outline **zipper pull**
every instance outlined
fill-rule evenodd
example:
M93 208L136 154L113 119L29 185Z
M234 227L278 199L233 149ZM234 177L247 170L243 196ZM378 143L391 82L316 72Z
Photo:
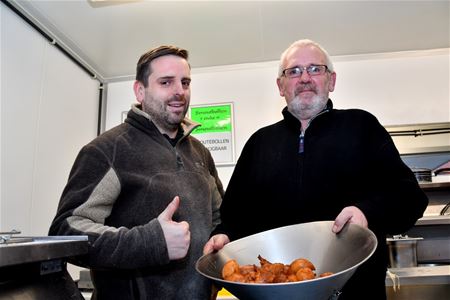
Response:
M181 158L178 154L178 152L176 156L177 164L178 166L182 167L183 166L183 162Z
M299 149L298 153L301 154L304 152L304 132L302 131L299 137Z

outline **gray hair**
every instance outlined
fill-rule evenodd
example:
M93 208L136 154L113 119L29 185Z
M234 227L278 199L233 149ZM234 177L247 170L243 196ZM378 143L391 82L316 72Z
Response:
M289 46L281 55L279 65L278 78L282 76L282 73L284 68L283 64L285 60L287 55L291 50L295 48L299 48L307 46L313 46L320 50L325 56L326 60L326 64L328 69L330 72L334 72L334 67L332 62L330 56L326 50L319 44L318 43L308 39L302 39L296 41Z

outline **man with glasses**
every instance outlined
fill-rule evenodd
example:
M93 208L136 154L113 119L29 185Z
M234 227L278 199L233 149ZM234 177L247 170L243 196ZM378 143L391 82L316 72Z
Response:
M277 83L280 94L285 98L287 106L283 111L283 120L259 130L251 136L244 147L226 191L221 208L222 223L218 227L204 249L205 253L222 248L227 242L262 231L293 224L323 220L334 220L333 232L338 233L347 222L370 228L377 236L378 246L373 256L360 267L344 287L339 299L386 299L385 284L387 261L386 235L403 233L415 224L416 220L421 217L428 203L427 197L420 188L412 172L403 162L390 136L374 116L365 111L357 109L341 110L333 108L333 103L328 97L335 87L336 74L329 56L321 46L311 40L301 40L292 44L281 56Z

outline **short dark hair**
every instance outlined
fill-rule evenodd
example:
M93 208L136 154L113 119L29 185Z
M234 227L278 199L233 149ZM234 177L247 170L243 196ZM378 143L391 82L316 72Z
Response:
M148 78L151 73L151 67L150 65L153 60L159 57L169 55L173 55L181 57L188 60L188 51L184 49L178 47L167 45L163 45L156 48L150 50L143 54L138 61L137 65L136 74L136 80L143 83L146 88L148 85Z

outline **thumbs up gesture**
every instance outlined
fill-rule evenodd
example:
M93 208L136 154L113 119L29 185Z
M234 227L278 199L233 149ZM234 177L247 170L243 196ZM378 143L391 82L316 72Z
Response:
M180 259L186 256L190 243L190 235L189 224L184 221L180 222L176 222L172 220L173 215L179 207L180 201L179 197L177 195L161 214L157 218L162 228L168 249L169 259L174 260Z

